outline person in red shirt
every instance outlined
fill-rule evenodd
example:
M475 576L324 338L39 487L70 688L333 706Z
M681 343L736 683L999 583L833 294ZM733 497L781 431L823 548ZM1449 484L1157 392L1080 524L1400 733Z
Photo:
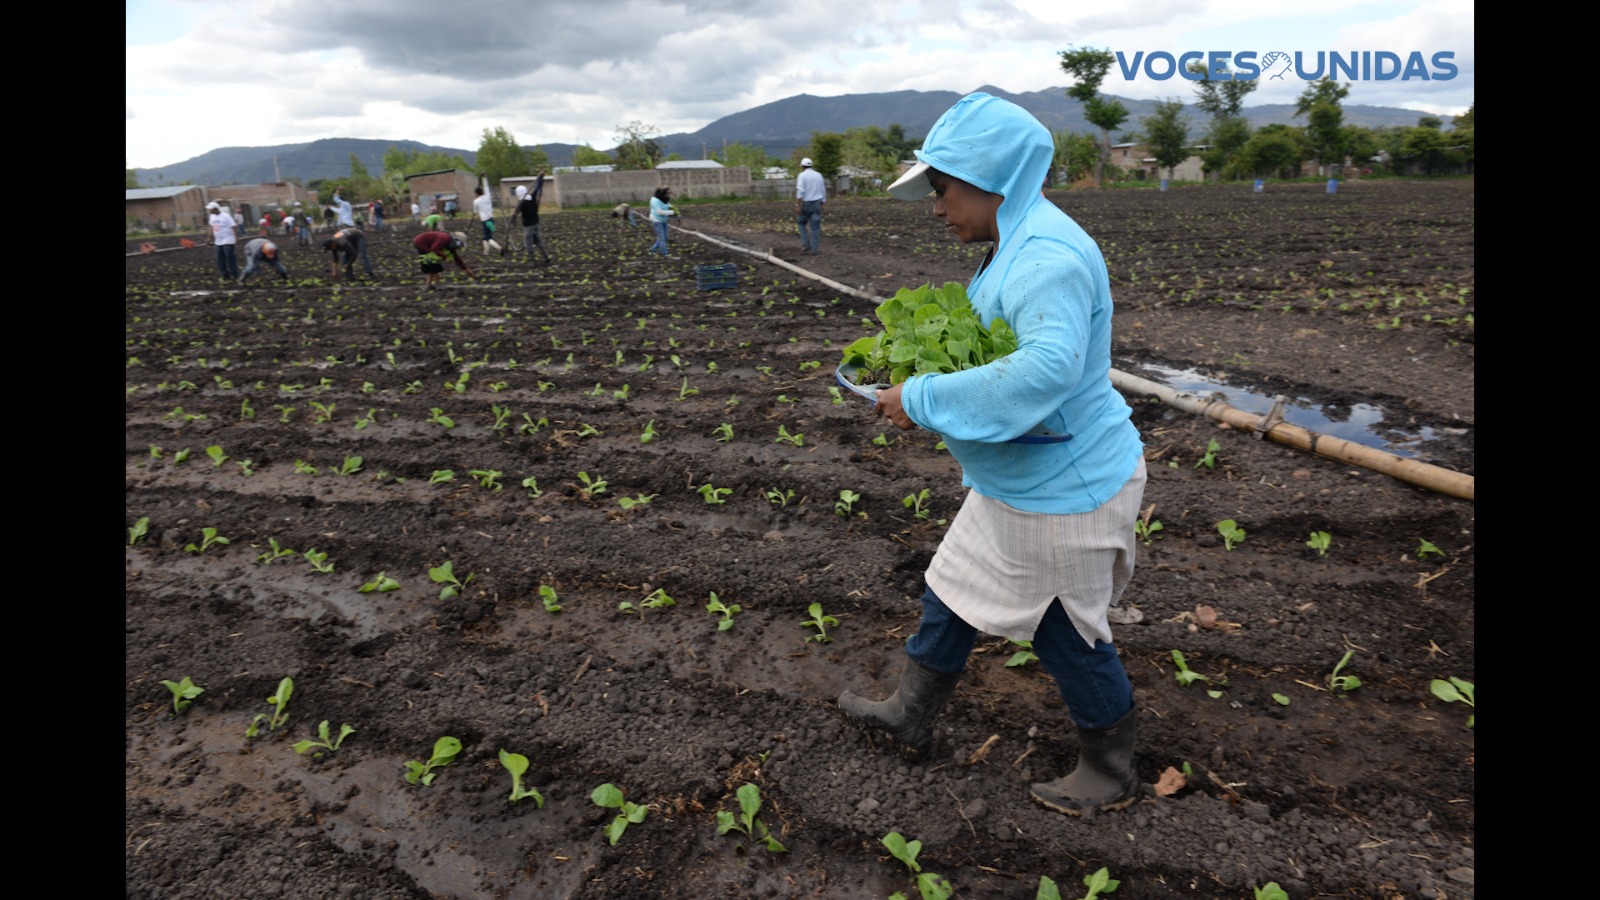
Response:
M426 288L434 289L441 278L443 267L443 255L447 251L458 267L470 277L473 273L460 256L458 251L465 245L465 234L460 232L448 233L441 231L426 231L417 235L412 241L419 255L422 271L427 275Z

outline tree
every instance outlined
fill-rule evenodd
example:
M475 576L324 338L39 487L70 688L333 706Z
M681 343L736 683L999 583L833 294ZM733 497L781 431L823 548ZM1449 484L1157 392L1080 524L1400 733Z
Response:
M1202 157L1203 169L1214 176L1239 169L1231 164L1250 136L1252 128L1242 114L1244 99L1260 85L1257 80L1224 80L1221 76L1232 75L1231 71L1225 68L1212 75L1204 63L1196 61L1187 66L1190 73L1207 76L1196 84L1197 97L1196 105L1211 118L1205 142L1208 146Z
M451 169L467 170L472 167L459 155L448 155L438 151L409 150L390 144L383 156L383 181L388 191L397 197L407 193L406 176Z
M712 158L729 167L747 166L753 173L758 173L775 162L766 152L763 147L734 142L722 148L720 152L712 153Z
M503 127L485 128L476 155L476 164L479 174L494 184L505 178L531 174L532 162L529 151L519 146L511 133Z
M1313 157L1319 164L1327 162L1334 167L1341 165L1348 151L1348 138L1344 131L1341 101L1348 95L1351 86L1326 78L1310 83L1297 99L1295 117L1306 115L1305 136L1312 149Z
M1298 165L1308 151L1303 135L1299 129L1280 124L1268 124L1257 130L1242 149L1239 158L1239 164L1256 177L1275 175L1285 168Z
M1067 89L1067 95L1079 101L1084 107L1086 119L1101 130L1102 139L1099 158L1096 169L1096 186L1103 186L1105 166L1109 157L1110 143L1109 132L1118 127L1131 115L1119 101L1102 97L1099 93L1099 88L1114 61L1114 55L1108 50L1086 48L1059 52L1061 68L1076 79L1076 83Z
M135 169L131 168L125 168L125 189L135 189L140 187Z
M612 158L602 151L597 150L586 144L575 146L573 153L573 165L581 167L586 166L607 165L612 163Z
M660 132L653 126L636 120L625 126L617 126L618 145L615 151L615 164L619 170L644 170L653 168L663 157L663 151L657 140Z
M1052 179L1059 177L1069 184L1083 178L1092 171L1098 156L1098 144L1091 134L1084 133L1080 134L1065 130L1051 133L1054 147L1052 162Z
M350 176L351 180L362 179L370 178L367 168L361 161L355 152L351 152L349 156Z
M1472 173L1475 160L1475 104L1471 104L1463 115L1453 117L1454 139L1457 147L1463 155L1467 172Z
M835 132L825 133L813 131L811 137L810 155L813 160L813 167L831 183L836 176L843 160L844 135Z
M1166 167L1170 179L1176 166L1189 156L1188 140L1189 122L1183 114L1184 104L1180 99L1174 99L1157 103L1155 115L1141 118L1144 129L1144 142L1159 167Z

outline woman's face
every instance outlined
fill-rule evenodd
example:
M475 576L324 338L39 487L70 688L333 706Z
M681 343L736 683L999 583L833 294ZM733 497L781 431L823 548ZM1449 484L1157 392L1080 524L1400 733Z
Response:
M955 234L963 244L981 241L998 242L997 211L1004 199L1002 195L991 193L934 169L929 169L927 176L936 196L933 211L934 216L944 219L946 228Z

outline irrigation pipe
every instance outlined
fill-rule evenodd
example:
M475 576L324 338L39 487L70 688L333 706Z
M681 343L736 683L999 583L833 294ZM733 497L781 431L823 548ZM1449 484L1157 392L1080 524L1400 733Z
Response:
M1269 413L1260 415L1241 410L1216 397L1183 392L1162 384L1112 369L1110 375L1113 385L1125 393L1156 397L1171 406L1225 423L1234 428L1319 456L1378 472L1408 483L1458 498L1475 501L1475 476L1424 463L1302 428L1282 420L1281 413L1284 398L1277 398ZM885 298L841 284L778 258L771 253L758 251L675 225L677 230L730 250L752 256L822 283L835 290L877 304Z

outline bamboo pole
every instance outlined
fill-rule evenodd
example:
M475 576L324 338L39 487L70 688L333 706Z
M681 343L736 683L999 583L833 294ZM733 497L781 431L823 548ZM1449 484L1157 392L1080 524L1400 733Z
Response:
M1125 393L1153 396L1179 409L1223 422L1239 430L1255 433L1279 443L1326 458L1372 470L1421 487L1458 498L1475 501L1475 480L1473 476L1409 459L1342 439L1314 432L1275 418L1276 408L1267 414L1259 415L1237 409L1221 399L1180 391L1153 381L1112 369L1110 375L1113 385ZM780 259L768 252L764 253L675 225L678 230L725 248L752 256L822 283L831 288L874 303L882 303L884 299L867 292L851 288Z

